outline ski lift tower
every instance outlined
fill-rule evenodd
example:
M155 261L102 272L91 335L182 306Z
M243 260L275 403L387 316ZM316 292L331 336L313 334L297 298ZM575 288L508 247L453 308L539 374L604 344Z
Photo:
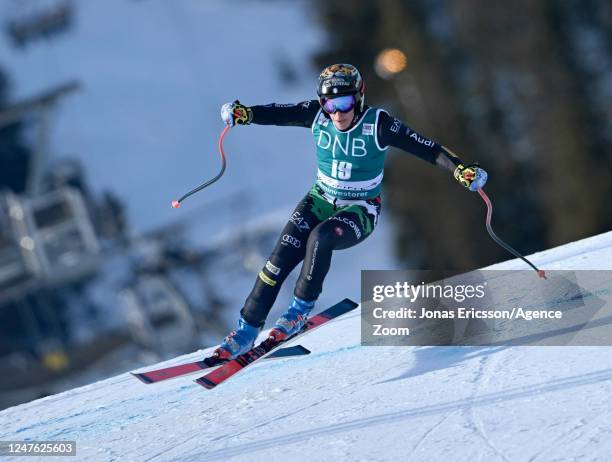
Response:
M38 118L36 141L30 167L26 189L26 194L32 197L37 195L41 192L42 179L44 168L44 164L47 158L49 147L49 140L50 120L52 112L58 101L64 97L80 89L80 84L76 81L71 81L49 90L35 97L27 99L4 108L0 113L0 128L9 125L25 118L33 114Z

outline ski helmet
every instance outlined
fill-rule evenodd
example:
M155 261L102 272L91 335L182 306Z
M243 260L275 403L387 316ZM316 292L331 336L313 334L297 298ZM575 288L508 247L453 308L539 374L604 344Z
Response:
M364 92L365 86L360 73L355 66L348 64L334 64L325 68L321 73L318 80L317 93L320 104L323 105L323 99L344 95L354 95L355 99L355 106L358 112L362 112L365 104Z

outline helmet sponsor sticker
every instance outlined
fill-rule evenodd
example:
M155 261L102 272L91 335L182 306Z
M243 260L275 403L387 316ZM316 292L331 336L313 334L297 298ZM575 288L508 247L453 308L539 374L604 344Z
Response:
M325 83L325 86L351 86L352 82L346 80L342 78L333 78L331 79Z

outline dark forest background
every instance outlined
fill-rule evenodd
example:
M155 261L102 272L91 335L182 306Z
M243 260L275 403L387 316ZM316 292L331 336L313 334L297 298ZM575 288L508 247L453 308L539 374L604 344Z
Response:
M364 73L367 103L385 108L415 130L447 146L468 162L477 161L490 173L486 190L494 202L493 226L499 235L525 254L612 230L612 3L606 0L522 0L506 1L470 0L382 0L374 1L318 0L318 13L328 33L327 50L315 58L319 68L337 61L353 63ZM478 194L465 192L447 173L405 154L390 155L385 174L385 204L395 220L397 254L410 267L460 271L511 258L491 241L484 226L485 207ZM384 48L399 48L407 57L407 68L390 80L382 80L374 71L375 58Z

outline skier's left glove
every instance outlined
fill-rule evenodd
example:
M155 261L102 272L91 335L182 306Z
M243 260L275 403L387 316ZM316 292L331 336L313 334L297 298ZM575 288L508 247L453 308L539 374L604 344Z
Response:
M233 102L224 104L221 108L221 117L226 124L232 126L236 124L245 125L250 124L253 116L251 108L247 107L242 104L237 100Z
M484 186L487 180L488 176L487 172L476 163L465 166L461 163L454 169L454 176L460 184L472 191L476 191Z

